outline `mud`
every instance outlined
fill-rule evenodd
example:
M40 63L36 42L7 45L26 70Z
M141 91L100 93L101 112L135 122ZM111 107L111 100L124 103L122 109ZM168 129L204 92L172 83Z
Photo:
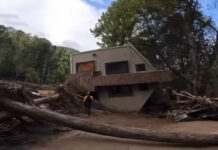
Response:
M146 141L131 140L116 138L88 133L76 130L71 130L71 131L63 133L50 136L45 135L44 138L38 139L35 142L33 139L32 143L28 143L28 149L33 150L79 150L131 150L149 149L154 150L180 150L184 149L191 150L199 149L206 150L214 150L218 149L218 146L206 145L193 145L195 146L163 143ZM144 116L133 114L99 114L97 115L95 114L90 117L83 115L79 117L85 118L88 120L93 120L96 122L109 123L107 124L118 125L145 128L158 131L169 132L195 133L205 133L209 134L218 133L218 122L214 121L196 121L188 122L176 123L163 119L153 118L149 118ZM27 148L25 143L22 148Z
M22 123L20 124L15 128L14 129L7 132L0 132L0 150L29 150L29 146L30 147L33 145L39 145L48 140L52 140L55 137L59 136L65 132L70 130L61 127L53 126L55 125L46 124L38 122L31 122L27 123Z

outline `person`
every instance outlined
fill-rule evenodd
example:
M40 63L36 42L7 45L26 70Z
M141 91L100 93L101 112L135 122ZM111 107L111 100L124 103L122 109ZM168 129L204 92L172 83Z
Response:
M86 114L87 112L88 116L91 114L91 108L92 102L97 102L95 98L91 95L89 91L88 91L84 97L82 103L84 104L86 109Z

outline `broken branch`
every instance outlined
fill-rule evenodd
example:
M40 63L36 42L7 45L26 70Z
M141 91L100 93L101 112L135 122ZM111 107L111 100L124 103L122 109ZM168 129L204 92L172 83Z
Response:
M34 99L34 104L38 106L39 105L51 102L56 100L59 99L60 95L58 94L54 94L56 95L46 97L38 98L39 99Z

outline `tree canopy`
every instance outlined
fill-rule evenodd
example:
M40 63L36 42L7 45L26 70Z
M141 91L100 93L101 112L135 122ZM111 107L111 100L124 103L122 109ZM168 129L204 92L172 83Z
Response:
M100 39L99 45L102 47L107 47L121 45L127 42L130 42L137 47L144 56L147 57L154 66L159 69L169 69L176 75L176 79L173 83L172 86L178 89L187 89L191 90L196 94L204 94L211 86L213 73L212 68L214 65L217 57L218 47L217 31L211 18L204 15L200 8L201 7L197 0L137 0L116 0L101 17L95 26L91 31L94 35L96 37Z
M21 80L36 83L52 83L63 82L68 74L70 73L69 64L69 54L77 52L75 50L68 48L53 46L47 39L41 38L27 34L22 31L11 28L6 27L1 25L0 28L0 78L17 80Z

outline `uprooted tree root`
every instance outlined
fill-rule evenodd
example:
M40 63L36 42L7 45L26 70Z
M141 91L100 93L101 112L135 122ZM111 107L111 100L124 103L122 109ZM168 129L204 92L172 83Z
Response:
M169 115L169 118L171 118L176 121L199 120L208 120L206 119L214 120L218 120L218 98L211 98L204 96L196 96L186 91L183 91L179 92L173 91L173 93L177 98L177 99L174 105L173 104L171 112L167 115Z

